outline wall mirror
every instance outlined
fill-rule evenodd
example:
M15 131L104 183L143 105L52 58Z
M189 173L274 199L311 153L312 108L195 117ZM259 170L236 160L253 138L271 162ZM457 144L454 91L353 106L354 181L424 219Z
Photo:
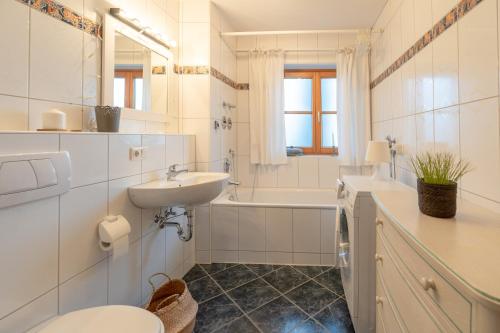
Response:
M172 58L171 53L168 49L129 26L109 15L106 15L104 25L103 86L103 101L105 105L119 106L123 108L122 116L127 119L141 120L164 121L168 113L168 103L169 93L168 84L169 62Z

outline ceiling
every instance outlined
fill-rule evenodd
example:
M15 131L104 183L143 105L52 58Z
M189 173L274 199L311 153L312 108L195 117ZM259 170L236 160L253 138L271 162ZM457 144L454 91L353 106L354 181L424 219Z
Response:
M212 0L222 12L236 31L264 31L287 30L314 30L371 28L382 10L387 0Z

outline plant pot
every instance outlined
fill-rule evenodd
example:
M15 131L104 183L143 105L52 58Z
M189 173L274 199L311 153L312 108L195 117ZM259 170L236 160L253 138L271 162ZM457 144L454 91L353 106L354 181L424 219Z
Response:
M120 107L102 106L96 106L95 109L96 119L98 132L118 132L119 130L120 119L121 109Z
M432 184L424 183L422 179L417 180L418 203L421 212L432 217L445 218L450 218L454 217L456 213L457 191L457 183L453 183L448 185Z

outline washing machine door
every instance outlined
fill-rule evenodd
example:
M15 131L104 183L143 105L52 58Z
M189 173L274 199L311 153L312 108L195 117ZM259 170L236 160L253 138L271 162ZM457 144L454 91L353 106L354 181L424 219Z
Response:
M349 260L349 234L345 209L343 207L339 207L337 210L336 222L337 238L336 242L337 246L337 267L340 268L347 267Z
M340 229L341 239L347 240L339 244L339 258L341 257L340 261L344 262L346 264L340 267L341 275L344 292L350 313L354 323L357 316L357 278L356 245L357 225L351 212L347 208L345 211L345 225L343 228L343 223L340 223Z

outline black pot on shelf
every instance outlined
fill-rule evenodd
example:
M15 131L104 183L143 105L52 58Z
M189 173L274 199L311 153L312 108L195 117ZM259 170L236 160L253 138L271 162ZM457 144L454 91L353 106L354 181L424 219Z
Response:
M102 106L95 106L95 112L98 132L119 132L120 119L121 109L120 107Z
M454 182L446 185L436 184L428 184L423 181L423 179L417 179L418 204L421 212L432 217L445 218L453 218L456 214L457 204L457 183Z

